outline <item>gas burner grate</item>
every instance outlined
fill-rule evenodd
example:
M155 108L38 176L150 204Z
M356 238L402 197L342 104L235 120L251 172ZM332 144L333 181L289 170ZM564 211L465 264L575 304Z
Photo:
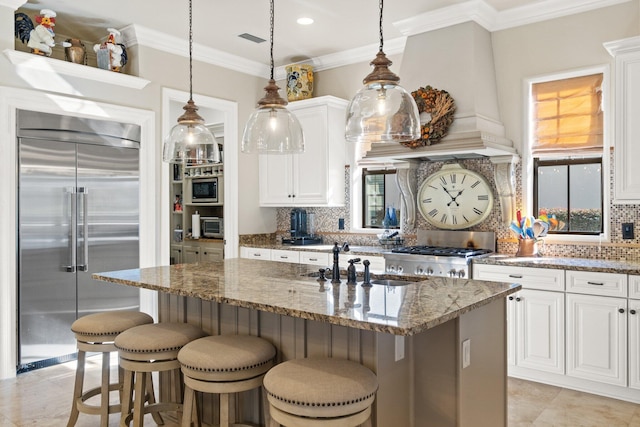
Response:
M459 257L465 258L475 256L491 253L491 251L486 249L467 248L447 247L420 245L417 246L414 246L398 248L391 250L392 253L419 255L444 256Z

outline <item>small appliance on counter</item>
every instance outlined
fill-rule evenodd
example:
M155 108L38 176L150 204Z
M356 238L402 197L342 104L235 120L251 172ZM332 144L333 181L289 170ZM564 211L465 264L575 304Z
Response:
M201 228L202 236L208 238L224 238L223 225L224 223L223 218L215 217L201 217Z
M322 243L322 238L314 235L314 214L307 214L306 210L297 208L291 210L290 219L290 238L283 238L282 243L284 244L301 245L309 245Z

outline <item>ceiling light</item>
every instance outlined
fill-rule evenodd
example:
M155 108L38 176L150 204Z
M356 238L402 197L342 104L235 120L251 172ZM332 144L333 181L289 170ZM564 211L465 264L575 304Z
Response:
M379 51L376 57L371 63L375 69L363 80L364 86L351 101L347 109L347 115L345 137L349 142L397 142L417 140L421 136L419 114L417 106L411 95L399 85L399 77L392 72L388 68L392 63L383 52L383 0L379 0L379 34L380 42Z
M218 144L214 136L204 124L204 119L197 112L198 108L193 101L192 86L192 0L189 1L189 100L183 108L186 112L178 118L177 123L171 130L164 142L163 153L163 161L171 163L201 164L206 163L220 163L220 154Z
M259 152L257 153L277 154L296 153L304 151L304 138L301 126L296 116L286 109L287 101L280 97L278 92L279 88L275 83L274 76L273 43L274 21L274 0L270 0L270 79L265 89L266 94L258 103L258 108L253 112L245 126L242 141L242 152L248 153Z
M313 24L314 20L312 18L306 17L300 17L302 18L298 18L296 22L301 25L309 25Z

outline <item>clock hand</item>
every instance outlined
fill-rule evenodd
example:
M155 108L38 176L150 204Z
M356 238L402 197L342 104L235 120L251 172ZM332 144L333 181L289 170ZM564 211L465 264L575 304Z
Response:
M461 206L459 204L459 202L457 202L457 198L463 193L464 189L462 191L461 189L455 197L452 196L447 192L450 196L451 197L451 201L446 205L449 206L453 202L455 202L457 206Z
M445 186L441 184L441 186L443 189L452 200L453 201L455 201L454 197L451 194L446 188Z

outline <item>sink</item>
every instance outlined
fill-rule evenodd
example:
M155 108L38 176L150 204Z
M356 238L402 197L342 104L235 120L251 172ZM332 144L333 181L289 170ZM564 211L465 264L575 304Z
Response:
M373 285L396 286L405 286L409 284L415 282L403 280L389 279L374 279L369 282Z

